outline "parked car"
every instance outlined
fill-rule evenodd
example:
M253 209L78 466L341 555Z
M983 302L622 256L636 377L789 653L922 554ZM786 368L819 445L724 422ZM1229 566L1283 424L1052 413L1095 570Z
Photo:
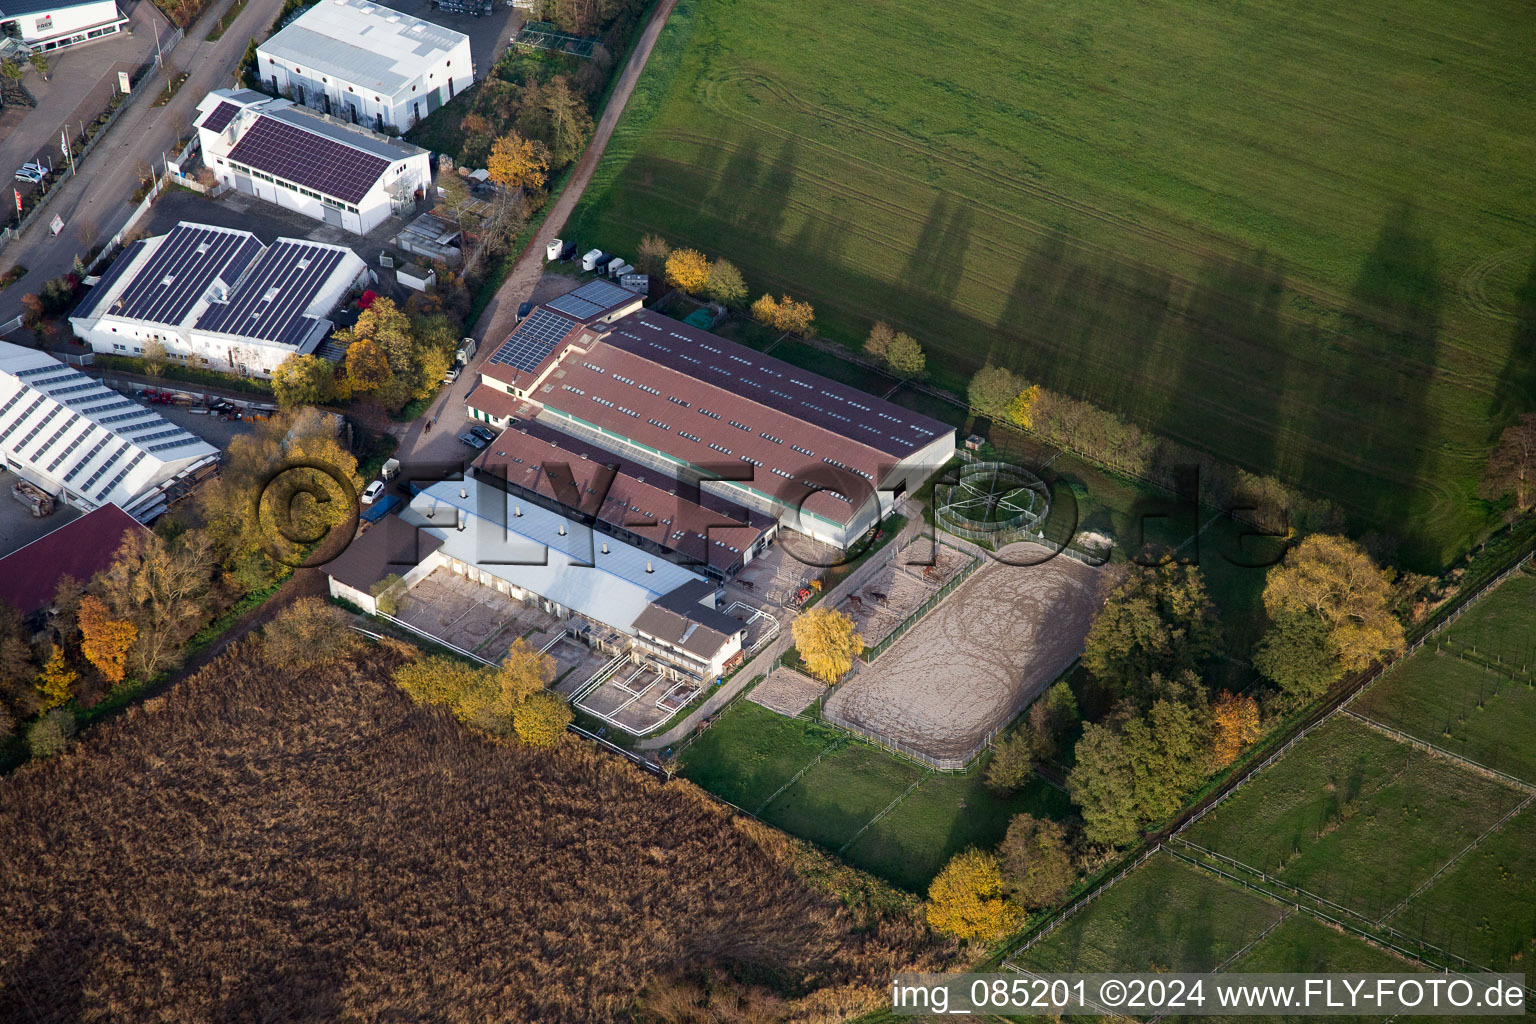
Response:
M35 162L23 164L15 173L15 179L33 183L41 182L47 173L47 168Z
M462 443L478 451L487 448L488 442L475 434L468 432L458 434L458 440Z
M383 495L385 490L385 485L384 481L376 479L363 491L360 500L362 505L371 505Z
M534 303L530 301L525 301L519 305L517 317L519 323L528 316L534 307Z
M448 368L443 377L443 383L454 383L458 378L460 370L458 365L454 364Z
M469 432L480 438L488 444L496 439L496 432L484 426L478 425L470 426Z

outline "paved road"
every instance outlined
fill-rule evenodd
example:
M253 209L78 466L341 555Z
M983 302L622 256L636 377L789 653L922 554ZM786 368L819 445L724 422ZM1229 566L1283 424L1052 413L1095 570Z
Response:
M516 308L531 296L544 271L546 244L560 235L570 214L585 190L676 0L662 0L653 12L596 125L594 135L565 188L554 203L539 230L474 327L473 335L481 341L477 357L454 384L442 391L430 414L400 428L400 455L401 459L443 458L454 452L452 440L464 419L463 400L478 380L480 365L516 326ZM428 432L427 424L441 420L436 431Z
M87 218L96 228L96 238L110 238L126 221L135 205L129 201L141 168L160 164L162 156L191 125L197 103L212 89L231 86L234 70L252 36L262 39L281 8L282 0L250 0L228 31L216 42L206 42L206 35L234 0L225 0L206 12L167 60L170 66L190 72L188 81L165 107L151 107L152 96L164 83L163 77L140 85L140 94L81 168L81 174L65 183L49 208L49 216L60 214L68 227L56 237L50 236L45 223L34 223L23 237L0 250L0 269L20 262L30 270L21 281L0 293L0 323L19 314L22 294L37 291L45 280L68 272L77 253L83 250L75 228Z

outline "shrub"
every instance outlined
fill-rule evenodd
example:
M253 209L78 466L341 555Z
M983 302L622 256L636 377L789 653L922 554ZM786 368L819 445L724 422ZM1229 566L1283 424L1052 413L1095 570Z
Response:
M350 629L347 613L317 597L303 597L284 608L262 629L260 648L263 659L274 668L284 671L302 671L346 659L356 651L360 643L358 635Z
M40 760L54 756L66 750L76 731L76 721L72 714L62 709L54 709L45 714L31 724L25 736L31 758Z
M565 700L553 692L546 691L534 694L517 706L513 713L513 726L519 737L530 746L549 747L558 742L573 719L572 711Z
M938 931L962 940L994 940L1015 928L1021 917L1019 909L1007 899L1000 863L996 855L971 848L956 855L941 871L930 886L927 913L929 923Z

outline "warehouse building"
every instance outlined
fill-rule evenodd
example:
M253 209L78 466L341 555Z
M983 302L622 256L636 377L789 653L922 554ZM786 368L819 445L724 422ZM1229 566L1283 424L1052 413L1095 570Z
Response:
M40 351L0 342L0 455L9 471L70 505L88 512L114 503L139 522L149 522L216 469L218 450L193 434L95 380Z
M280 99L247 90L215 90L202 99L196 124L204 161L220 181L250 195L357 234L366 234L393 215L414 213L416 199L427 195L431 185L430 154L425 150Z
M107 503L0 558L0 600L18 613L24 620L40 614L52 603L60 584L66 576L81 584L88 583L96 574L109 568L124 540L131 536L148 537L148 529L113 504Z
M916 489L955 454L953 427L659 314L618 304L584 316L559 308L557 300L533 311L481 368L481 382L468 399L472 415L500 425L529 416L672 477L684 479L826 544L846 549L885 515L902 494Z
M112 36L122 31L130 20L121 13L114 0L87 0L77 3L62 2L58 0L0 0L0 37L19 40L34 52L48 52Z
M668 558L716 580L727 580L773 541L778 520L744 508L699 488L690 489L674 478L532 420L503 431L474 464L475 477L492 482L521 499L547 507L592 526L604 534Z
M146 344L159 343L170 361L237 374L266 377L290 355L312 353L333 328L328 318L351 290L365 282L369 272L361 259L345 247L280 237L269 248L249 232L182 221L168 233L133 243L117 258L70 318L75 334L100 353L141 357Z
M258 47L257 56L262 82L278 95L291 95L297 102L351 122L405 131L475 82L469 36L364 0L321 0Z
M400 514L377 522L326 568L331 595L377 613L373 584L393 573L411 585L442 568L555 616L572 636L606 650L623 652L670 675L701 681L714 679L741 660L746 624L716 608L719 595L715 582L650 552L593 530L589 525L531 502L525 503L488 483L443 481L419 490Z

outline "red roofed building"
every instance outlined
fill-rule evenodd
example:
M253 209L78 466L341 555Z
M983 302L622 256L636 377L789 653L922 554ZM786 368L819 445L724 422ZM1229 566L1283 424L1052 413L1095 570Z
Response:
M0 559L0 599L27 618L51 603L60 580L67 575L83 584L110 565L125 536L135 531L148 535L149 531L115 504L106 504L26 545Z

